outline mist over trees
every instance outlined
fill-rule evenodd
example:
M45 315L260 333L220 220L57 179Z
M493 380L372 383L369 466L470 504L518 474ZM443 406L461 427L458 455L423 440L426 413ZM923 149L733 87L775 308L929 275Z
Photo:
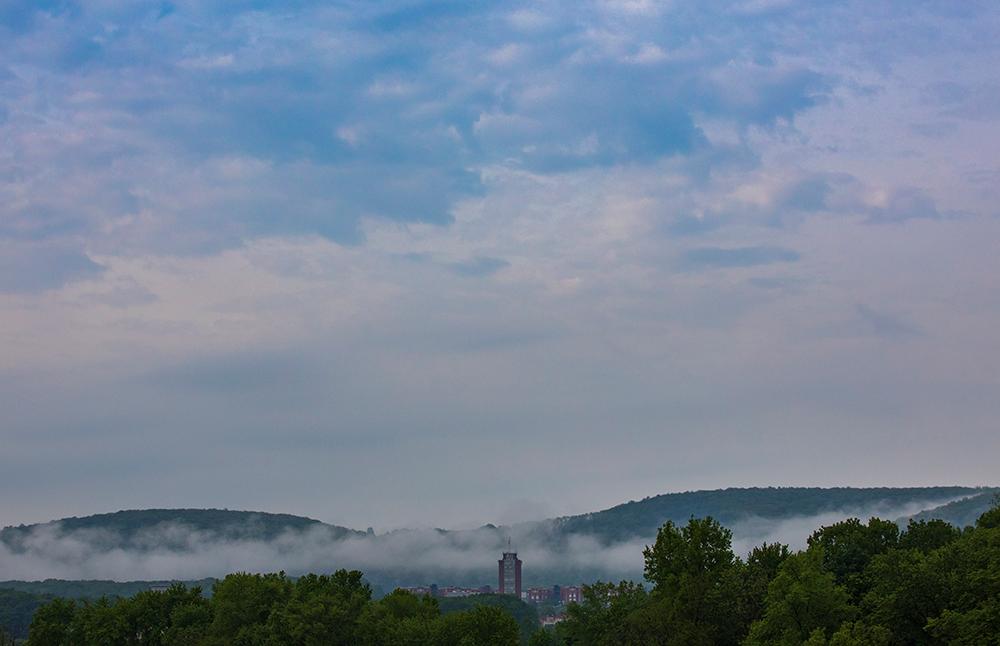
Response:
M777 543L762 543L742 558L733 551L731 531L711 517L691 518L685 525L667 521L643 552L645 585L630 581L600 582L585 587L583 602L569 605L564 620L548 631L537 627L537 621L519 600L494 596L442 601L397 590L377 601L359 571L340 570L331 575L233 574L216 583L209 599L198 588L177 584L164 591L145 591L125 598L78 601L54 598L36 610L30 625L28 646L54 646L112 644L171 646L236 644L245 646L353 644L534 645L609 646L619 644L789 646L891 646L907 644L991 644L1000 640L1000 505L996 504L971 526L960 530L941 520L911 520L903 531L895 523L874 517L865 522L854 518L817 528L801 552Z
M127 511L0 529L0 587L72 597L110 595L129 596L148 586L89 585L87 590L72 591L73 585L26 585L46 579L141 581L182 581L211 587L211 580L236 571L267 572L284 571L294 576L328 570L331 565L364 572L367 580L382 589L442 582L474 588L494 578L494 559L510 537L530 567L526 571L526 585L574 584L597 580L642 579L642 550L667 520L683 525L691 517L711 516L733 531L733 550L742 556L761 543L782 542L798 550L815 527L851 517L879 517L903 522L912 514L942 518L960 527L971 523L989 507L990 490L965 487L879 488L793 488L773 487L698 491L664 494L585 514L497 527L492 525L460 530L417 528L370 534L299 516L211 509L159 509Z

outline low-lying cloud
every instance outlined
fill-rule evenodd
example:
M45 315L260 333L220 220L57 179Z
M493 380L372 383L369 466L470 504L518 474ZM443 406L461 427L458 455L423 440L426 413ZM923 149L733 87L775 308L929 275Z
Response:
M272 540L224 539L217 533L197 530L183 524L165 523L137 532L124 547L115 533L92 529L64 532L57 523L38 526L9 544L0 544L0 580L39 580L48 578L74 580L192 580L221 576L234 571L266 572L283 570L293 575L309 572L329 572L339 568L362 569L373 582L387 588L399 585L443 584L468 585L494 584L497 559L509 540L523 561L526 585L572 584L596 580L641 579L643 563L642 550L656 538L651 536L609 543L594 535L560 533L550 522L524 523L506 529L487 526L475 530L451 531L432 529L402 530L380 535L343 534L323 524L302 531L288 530ZM732 524L734 552L741 557L762 542L782 542L794 549L804 548L808 536L819 527L850 517L895 519L913 515L930 505L915 503L902 506L877 505L778 520L752 516Z

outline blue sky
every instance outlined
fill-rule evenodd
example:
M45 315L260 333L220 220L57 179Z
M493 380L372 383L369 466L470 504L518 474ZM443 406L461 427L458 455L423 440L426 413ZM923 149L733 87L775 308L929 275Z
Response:
M992 2L596 1L590 2L7 2L0 9L0 403L0 489L18 493L0 523L145 506L221 506L298 512L355 526L458 525L587 510L668 490L754 484L995 484L1000 306L998 240L1000 86L993 71L1000 52L1000 12Z

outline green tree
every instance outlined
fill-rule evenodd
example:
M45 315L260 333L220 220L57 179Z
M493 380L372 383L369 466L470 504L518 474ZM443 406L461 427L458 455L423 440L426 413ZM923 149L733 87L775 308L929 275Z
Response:
M228 646L255 646L267 643L266 625L272 611L277 607L284 605L292 596L294 589L292 582L283 573L261 574L237 573L228 575L214 586L211 602L213 619L208 631L207 643L211 645Z
M544 628L538 628L531 636L528 642L528 646L558 646L562 643L553 630Z
M709 517L702 519L691 518L686 526L679 528L670 520L662 526L653 545L645 548L643 553L645 562L645 578L654 585L654 591L672 595L678 593L690 579L718 580L723 572L731 568L735 561L731 546L732 532Z
M177 644L179 639L184 639L183 643L192 643L202 637L210 622L209 602L203 596L199 587L188 588L182 584L175 584L164 591L142 591L129 598L116 600L113 612L124 625L128 643L158 646Z
M1000 493L994 494L991 508L982 514L978 519L976 523L976 528L988 529L992 529L1000 527Z
M853 619L857 613L855 608L851 606L848 593L835 582L833 575L823 569L822 550L815 549L789 556L782 564L778 574L769 586L763 619L753 624L746 642L750 645L779 644L783 646L797 646L807 641L817 629L827 638L844 622Z
M358 571L339 570L332 575L307 574L295 581L290 598L272 608L267 624L269 639L272 644L295 644L303 646L335 646L356 644L358 640L358 625L361 615L371 598L371 589L363 580L363 574Z
M744 636L753 622L759 620L763 615L769 585L777 575L781 566L790 554L787 545L776 543L764 543L753 548L739 572L740 584L737 601L737 611L741 628L739 633Z
M499 607L491 606L477 606L470 610L446 615L441 619L434 643L443 646L518 646L520 642L520 631L517 623L511 615Z
M869 590L863 599L862 607L869 621L891 629L894 644L929 644L937 642L925 629L928 619L939 614L946 605L948 593L942 573L929 565L927 555L916 549L892 550L874 557L865 573Z
M1000 644L1000 527L992 527L987 523L982 523L956 541L932 553L928 558L928 568L942 576L947 606L938 616L929 617L927 629L930 634L950 644Z
M70 644L92 645L96 646L106 644L126 644L135 643L132 635L118 604L114 603L105 596L93 602L86 602L79 607L70 628L69 637Z
M581 603L570 604L566 611L566 618L557 625L557 634L568 643L589 646L599 646L626 643L626 623L629 616L647 605L648 595L642 586L631 582L623 581L618 584L598 582L592 585L583 586Z
M684 528L679 528L669 521L659 530L655 543L644 550L645 578L653 584L654 607L658 609L663 630L688 633L693 640L700 635L712 643L723 644L737 643L742 634L737 602L739 586L739 564L731 548L732 532L710 517L702 519L691 518Z
M808 540L808 544L811 549L821 549L824 568L833 574L838 584L845 586L855 601L859 601L865 591L863 572L874 557L898 546L900 532L898 527L894 522L873 518L866 524L854 517L819 529Z
M871 626L860 622L845 622L828 638L822 629L815 629L802 646L890 646L890 632L881 626Z
M902 549L916 549L925 554L948 544L961 536L961 531L943 520L936 519L915 521L911 518L906 529L899 538L898 547Z
M379 646L383 644L416 645L431 643L437 629L440 618L440 611L436 600L428 596L419 597L409 592L397 589L380 600L367 605L359 621L359 644L366 646Z

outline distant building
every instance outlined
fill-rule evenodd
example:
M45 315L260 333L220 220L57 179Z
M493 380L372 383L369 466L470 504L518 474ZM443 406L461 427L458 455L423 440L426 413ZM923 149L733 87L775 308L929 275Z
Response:
M489 586L477 588L469 588L457 586L440 586L434 584L430 586L415 586L400 588L418 596L447 597L465 597L489 593Z
M563 604L572 603L581 603L583 598L582 595L582 588L578 586L563 586L560 591L561 595L561 600Z
M553 589L546 587L533 587L527 589L524 597L527 602L537 604L544 603L554 599L558 600L558 597L553 597Z
M504 552L501 559L498 562L499 569L498 588L499 594L504 594L513 595L520 599L522 595L521 584L521 577L522 561L518 559L516 552Z

